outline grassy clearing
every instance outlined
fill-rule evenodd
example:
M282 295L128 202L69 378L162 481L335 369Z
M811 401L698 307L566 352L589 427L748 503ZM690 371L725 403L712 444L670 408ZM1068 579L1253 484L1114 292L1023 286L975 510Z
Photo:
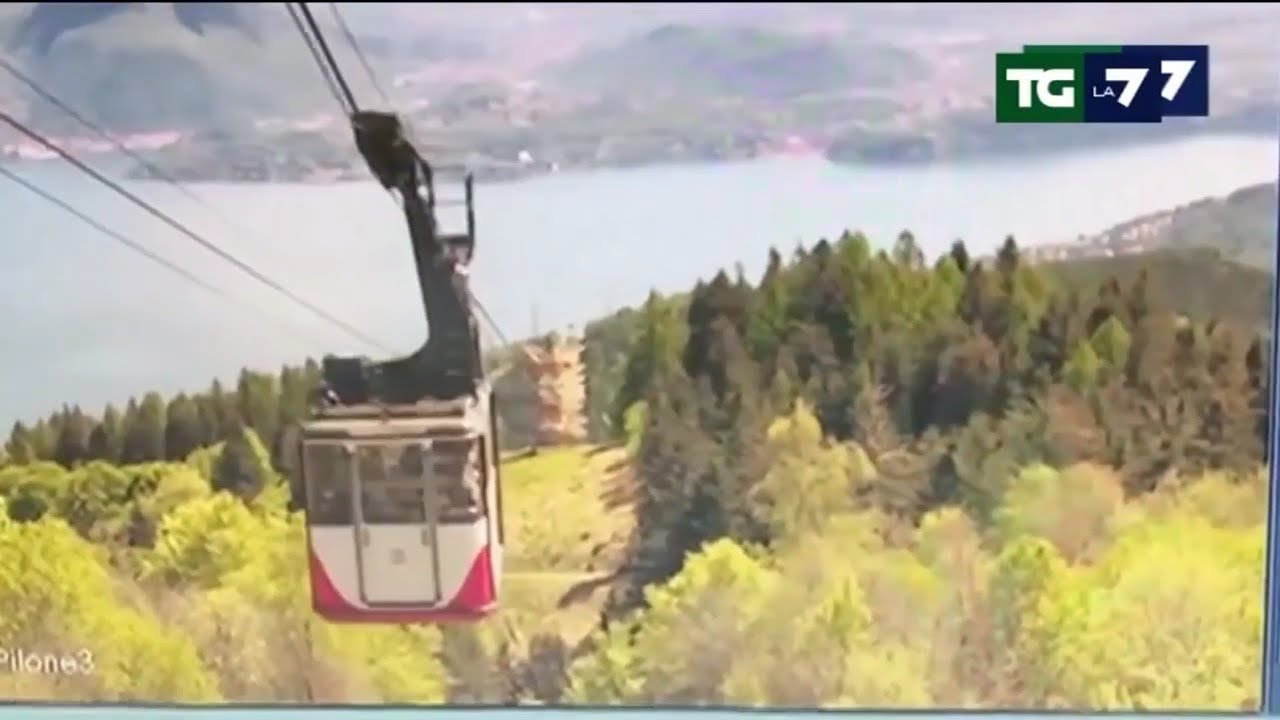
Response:
M536 454L512 453L503 461L504 513L507 533L502 613L529 632L557 633L570 642L577 642L593 628L607 591L606 580L617 568L634 520L628 491L631 477L625 452L620 448L585 445L541 450Z
M630 531L633 517L627 497L614 498L629 481L625 453L620 449L584 445L541 450L537 455L510 457L503 464L504 509L507 536L506 565L509 572L553 571L585 573L609 572L616 568L618 554Z

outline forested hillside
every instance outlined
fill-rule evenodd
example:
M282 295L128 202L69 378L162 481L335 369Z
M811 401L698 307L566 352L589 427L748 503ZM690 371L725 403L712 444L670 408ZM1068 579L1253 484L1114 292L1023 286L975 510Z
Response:
M301 518L292 513L270 450L283 427L303 416L315 365L269 374L245 372L236 386L165 399L154 393L96 415L70 404L47 419L13 427L0 472L0 647L69 654L74 671L50 675L0 674L0 696L81 699L611 703L1237 709L1255 697L1260 630L1266 367L1260 304L1191 294L1184 254L1135 256L1112 278L1108 265L1033 266L1010 239L992 262L976 263L961 244L929 263L906 232L883 253L858 233L771 258L759 282L722 273L676 298L657 297L587 329L593 446L512 455L505 461L511 565L501 614L476 626L359 628L326 624L308 612ZM526 385L511 369L504 377L503 424L512 449L528 431ZM1204 259L1227 287L1267 286L1257 270Z
M1125 245L1130 232L1138 231L1139 241L1147 246L1181 249L1203 246L1208 241L1226 257L1235 261L1270 270L1275 263L1275 243L1277 235L1277 186L1274 181L1241 188L1223 197L1206 198L1175 208L1139 217L1114 226L1099 236L1119 245Z
M544 71L547 84L576 91L611 95L626 87L627 99L678 98L686 100L726 97L781 100L807 95L847 91L851 88L883 88L922 78L929 67L923 59L899 47L840 41L741 25L718 28L681 24L665 24L612 47L589 51Z
M1272 297L1272 277L1270 272L1224 259L1225 252L1217 248L1165 248L1137 255L1089 258L1049 264L1044 268L1083 292L1095 293L1102 282L1114 278L1124 284L1131 283L1144 273L1155 286L1154 293L1168 299L1174 311L1201 321L1226 320L1240 326L1261 329L1269 328Z
M301 54L286 12L270 3L39 3L9 3L0 8L0 57L105 128L120 134L193 129L228 131L251 127L254 120L277 115L294 116L327 107L324 88L314 83L314 70L304 50ZM82 133L84 129L59 109L42 101L8 75L0 79L0 93L8 110L50 132ZM377 59L382 49L369 42L367 51ZM326 15L319 20L329 32L337 32ZM366 81L354 78L362 90Z

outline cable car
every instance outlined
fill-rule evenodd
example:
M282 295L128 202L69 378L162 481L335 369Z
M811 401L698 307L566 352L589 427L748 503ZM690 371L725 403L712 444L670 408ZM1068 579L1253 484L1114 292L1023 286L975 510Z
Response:
M312 605L319 616L338 622L404 623L466 621L484 618L498 607L502 562L503 532L495 397L481 364L478 324L472 311L466 272L475 247L471 176L465 177L466 232L453 235L439 234L435 215L436 199L431 167L406 140L398 118L390 113L360 112L352 117L357 146L384 187L395 189L402 200L429 329L428 341L410 356L376 363L360 357L324 357L323 378L311 419L292 429L286 439L295 506L305 509Z
M501 499L491 390L483 386L477 399L425 400L411 406L337 405L320 412L300 429L301 475L304 481L310 580L314 610L324 618L342 622L430 622L480 619L496 609L500 580L502 541Z

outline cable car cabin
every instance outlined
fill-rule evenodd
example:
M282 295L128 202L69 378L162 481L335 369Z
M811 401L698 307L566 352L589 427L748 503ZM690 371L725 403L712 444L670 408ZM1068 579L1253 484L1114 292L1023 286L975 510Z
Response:
M301 427L297 436L301 485L304 490L313 609L322 617L339 622L407 623L479 620L497 608L502 551L501 493L492 394L486 382L477 394L448 401L424 400L409 406L350 405L324 408Z
M471 177L463 180L467 225L464 233L442 233L435 216L436 198L431 167L409 143L397 115L359 111L351 117L357 148L383 186L395 190L403 206L429 333L423 346L407 356L374 363L363 357L325 357L314 417L297 428L288 442L295 503L306 509L310 574L314 610L325 619L347 622L402 623L476 620L497 609L503 537L494 398L483 369L477 325L467 281L475 240Z

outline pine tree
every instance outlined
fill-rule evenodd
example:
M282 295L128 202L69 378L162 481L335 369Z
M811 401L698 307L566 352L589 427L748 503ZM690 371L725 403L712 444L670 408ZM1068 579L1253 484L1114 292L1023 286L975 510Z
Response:
M15 422L11 429L10 435L4 449L9 461L15 464L28 464L38 459L30 432L22 422Z
M143 401L135 406L132 400L126 414L127 424L122 452L122 461L127 464L150 462L165 459L164 443L166 422L164 401L158 393L150 392L143 396Z
M622 378L612 410L614 428L622 426L625 412L636 402L643 399L649 388L669 374L678 371L682 339L679 327L679 320L665 301L655 293L651 293L642 310L637 335L628 352L622 373Z
M179 394L170 401L166 413L166 423L164 435L164 446L167 460L180 461L186 459L190 453L204 444L209 434L201 424L201 418L197 403L184 394Z
M33 460L47 460L52 458L57 438L56 430L48 420L38 420L30 429L28 434L31 450L31 456Z
M998 252L995 265L998 273L1007 280L1012 280L1021 263L1021 252L1013 236L1007 236Z
M647 585L667 579L679 571L686 554L697 549L706 538L697 516L697 496L699 484L714 456L713 448L701 429L697 414L697 393L686 376L677 373L653 385L647 398L648 422L637 453L638 497L635 507L636 523L627 554L628 582L626 588L611 598L610 615L643 604L642 589Z
M265 487L265 478L246 436L246 428L240 427L233 430L225 441L214 468L212 482L212 486L215 491L226 491L246 501L254 499Z
M109 403L104 409L102 418L93 428L89 435L88 448L88 458L94 460L101 460L114 463L119 461L123 442L120 413Z
M59 433L54 452L54 460L64 467L69 468L75 467L86 460L89 456L89 437L91 430L91 424L79 407L69 410L64 409L64 414L59 429Z
M766 269L757 292L757 299L748 324L748 342L754 357L760 362L772 356L785 337L789 320L790 296L788 281L784 274L783 261L777 250L770 248Z
M956 240L952 245L949 254L956 264L961 273L968 274L971 264L971 259L963 240Z
M255 431L258 435L269 443L273 443L278 432L280 419L279 400L275 379L268 375L242 370L238 380L235 401L238 416L245 426Z

